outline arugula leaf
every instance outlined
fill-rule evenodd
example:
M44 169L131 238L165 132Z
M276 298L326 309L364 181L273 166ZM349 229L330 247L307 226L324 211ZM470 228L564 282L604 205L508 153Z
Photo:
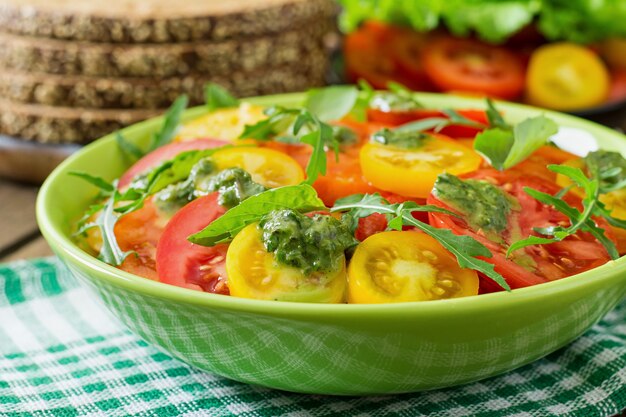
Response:
M585 191L585 197L583 201L583 213L576 208L570 206L562 199L527 187L523 190L532 197L546 205L550 205L568 217L571 225L567 227L534 228L536 232L545 236L551 236L551 238L542 238L533 236L517 241L510 246L507 252L507 256L519 249L532 245L543 244L548 244L560 241L580 231L588 232L598 240L605 248L612 259L619 259L619 254L613 242L605 235L604 230L596 225L593 216L607 216L607 212L599 201L599 182L597 178L589 180L582 171L578 168L561 165L549 165L547 169L566 176Z
M320 120L324 122L339 120L351 112L358 100L359 96L359 91L355 86L341 85L310 90L307 94L307 98L305 103L305 107Z
M265 215L275 210L290 209L304 213L325 208L324 204L319 198L314 188L307 184L294 185L271 189L248 198L214 221L201 231L188 237L189 242L205 246L212 246L232 240L245 226L257 222Z
M107 195L111 195L115 191L116 187L114 184L112 184L100 177L93 176L90 174L83 172L76 171L72 171L68 173L68 174L82 179L97 187L104 193Z
M469 236L461 235L455 235L451 230L436 228L414 218L411 214L416 211L435 211L453 215L455 214L439 207L429 206L420 206L413 202L390 204L378 194L372 195L356 195L338 200L330 210L331 212L348 212L343 216L348 216L347 223L354 227L358 224L358 218L365 217L375 213L380 213L386 215L389 227L400 231L404 225L412 226L434 238L445 248L455 256L460 267L472 269L481 272L493 280L509 292L510 287L502 276L494 270L494 265L478 258L479 257L491 258L492 254L484 245Z
M176 99L165 115L163 124L160 130L152 135L151 143L147 152L148 153L158 148L171 142L176 132L177 127L180 123L182 115L188 104L188 98L185 94Z
M451 125L466 126L480 128L485 128L486 126L481 123L477 122L466 117L462 115L456 111L452 109L444 109L440 110L448 117L448 124Z
M543 116L538 116L527 119L516 125L511 129L503 128L502 126L486 130L478 134L474 142L474 149L479 153L495 168L501 171L513 167L524 160L540 147L548 143L549 137L557 133L558 127L555 122ZM500 125L500 120L495 120L496 124Z
M325 123L307 109L303 108L297 109L291 109L275 106L265 111L269 117L253 125L246 125L240 138L251 138L259 140L271 140L280 134L291 136L294 142L306 143L313 147L313 151L306 168L307 182L312 183L321 175L326 174L326 148L332 148L338 159L339 145L338 135L341 131L335 130L329 125Z
M237 107L239 104L239 100L233 96L225 89L217 84L213 83L210 83L205 86L204 91L205 100L207 108L211 112L221 108L226 108Z
M116 134L116 141L120 149L125 157L134 162L144 156L144 152L139 148L131 142L130 142L118 131Z
M102 244L98 258L107 263L114 266L119 266L126 258L128 256L134 252L130 251L123 251L118 245L114 231L115 225L119 217L114 210L115 199L113 196L105 203L100 214L93 225L101 230Z
M512 128L511 125L506 122L499 111L497 110L493 101L490 97L486 99L487 104L487 108L486 113L487 117L490 127L495 128L499 128L505 130L509 130Z

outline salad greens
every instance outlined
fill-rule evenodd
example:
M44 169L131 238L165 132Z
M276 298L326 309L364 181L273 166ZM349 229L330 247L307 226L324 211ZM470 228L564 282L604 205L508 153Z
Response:
M421 32L431 31L440 26L445 26L455 35L468 36L475 32L481 39L495 43L503 42L532 22L537 21L539 31L550 40L559 39L582 43L588 43L612 37L626 37L626 27L622 23L626 18L626 3L615 0L433 0L408 1L388 0L339 0L344 9L340 19L341 28L347 32L354 30L364 20L373 19L411 27Z
M201 231L190 236L188 240L193 243L205 246L211 246L231 241L246 225L261 221L262 217L276 210L289 209L304 213L312 211L325 209L324 203L319 198L314 188L304 183L299 185L282 187L268 190L248 198L238 205L232 208Z
M582 212L576 208L569 205L562 199L527 187L524 191L537 200L545 204L550 205L568 217L571 223L569 227L562 226L542 228L533 228L536 232L546 237L531 236L525 239L513 243L508 250L507 257L517 250L527 246L534 245L548 244L560 241L580 231L588 232L603 245L612 259L620 258L616 246L605 234L603 229L596 224L593 217L603 217L611 223L626 228L626 222L612 218L599 200L600 190L598 177L587 178L583 172L578 168L561 165L551 165L547 167L555 173L565 175L581 188L585 193Z
M204 92L206 105L209 111L212 112L218 109L223 108L228 108L237 107L239 104L239 100L230 94L227 90L222 87L214 83L210 83L205 86Z
M480 154L495 168L501 171L512 167L523 161L535 151L548 143L550 137L558 132L558 127L554 121L543 116L538 116L527 119L513 126L508 125L491 110L490 115L490 123L494 123L498 127L493 127L482 132L477 135L474 142L474 149Z
M395 230L402 230L402 226L412 226L434 238L445 248L454 255L462 268L469 268L481 272L509 292L510 287L502 276L494 270L494 265L478 258L481 257L489 258L493 255L486 247L470 236L456 235L449 229L439 229L414 218L411 213L420 211L441 212L451 215L456 216L454 213L436 206L426 205L422 206L410 201L402 203L391 204L377 193L370 195L354 195L338 200L330 210L331 212L344 212L348 218L346 222L355 228L359 218L366 217L375 213L380 213L386 215L388 222L388 227Z

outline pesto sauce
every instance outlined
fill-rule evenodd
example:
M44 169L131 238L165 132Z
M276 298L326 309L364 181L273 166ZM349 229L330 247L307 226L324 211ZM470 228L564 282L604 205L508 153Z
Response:
M356 244L356 240L346 225L331 216L318 214L309 217L290 209L272 211L260 220L259 226L263 243L268 252L274 253L276 260L280 263L300 269L305 276L318 272L324 273L337 270L346 250Z
M392 111L407 111L421 109L424 107L410 94L400 94L396 92L386 92L378 92L373 95L369 103L369 107L375 109L387 112Z
M220 172L211 158L207 157L201 160L192 167L188 179L172 184L155 194L154 201L158 209L163 212L171 215L193 200L215 191L219 192L218 203L224 207L231 208L237 205L246 198L264 191L265 187L252 181L250 174L240 168L229 168Z
M370 139L371 142L403 149L415 149L421 147L430 136L421 132L399 130L395 129L383 128L372 135Z
M443 174L439 175L434 185L433 194L440 200L461 214L473 230L481 229L487 232L500 233L506 229L508 224L508 218L512 208L512 202L502 190L489 182L476 180L462 180L452 174Z

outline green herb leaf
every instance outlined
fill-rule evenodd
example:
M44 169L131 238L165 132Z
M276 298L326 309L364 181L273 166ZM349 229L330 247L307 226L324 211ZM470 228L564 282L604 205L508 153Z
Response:
M210 83L205 86L204 91L205 100L207 108L211 112L221 108L228 108L237 107L239 104L239 100L230 94L227 90L220 86L214 83Z
M424 143L430 136L421 132L417 131L384 128L371 135L370 139L371 142L403 149L416 149L422 147Z
M571 225L568 227L536 228L535 232L553 237L549 238L539 238L534 235L511 244L507 252L507 256L524 247L539 244L548 244L560 241L580 231L588 232L603 245L612 259L619 259L619 254L614 244L605 234L604 230L596 225L593 216L605 216L606 212L599 200L599 179L588 179L580 169L561 165L549 165L547 169L566 176L585 191L583 202L584 209L582 213L576 208L570 206L562 199L528 187L523 190L532 197L544 204L552 206L569 218Z
M171 142L174 137L176 130L180 123L182 115L188 104L188 98L186 95L182 95L175 100L175 101L165 114L163 124L161 128L157 133L153 134L151 144L147 153L152 151Z
M310 90L307 95L305 107L321 121L326 122L340 120L352 111L359 97L359 90L354 86L340 85Z
M104 205L100 214L93 225L96 226L101 230L102 244L98 258L107 263L114 266L119 266L126 258L128 256L134 252L130 251L123 251L118 245L114 231L115 225L118 219L118 215L114 211L115 198L110 198Z
M120 149L125 157L134 162L144 156L144 152L139 148L131 142L130 142L118 131L116 134L116 141Z
M384 214L388 220L388 227L397 230L401 230L403 225L412 226L434 238L445 248L453 254L462 268L469 268L481 272L493 280L509 292L511 288L500 274L496 272L493 265L477 257L491 258L492 254L485 246L471 237L455 235L451 230L436 228L414 218L411 214L416 211L435 211L455 215L447 210L431 206L420 206L413 202L408 202L396 204L390 204L378 194L372 195L357 195L338 200L330 212L346 212L345 216L353 218L346 222L355 228L358 223L358 218L365 217L375 213Z
M480 128L485 128L486 126L480 123L470 119L462 115L456 111L452 109L444 109L440 110L448 117L448 125L466 126Z
M116 188L114 184L112 184L100 177L94 176L90 174L83 172L76 171L72 171L68 173L68 174L82 179L95 186L101 190L106 195L112 195Z
M512 126L505 121L500 112L495 106L494 102L491 98L487 98L486 103L487 101L487 108L486 113L487 117L490 127L495 128L499 128L505 130L511 130Z
M558 132L558 127L555 122L543 116L536 117L527 119L514 126L512 130L506 129L502 127L498 127L486 130L478 134L474 142L474 149L479 153L495 168L499 170L504 170L513 167L524 160L543 145L547 144L550 137Z
M290 209L304 213L325 208L324 204L319 198L314 188L307 184L282 187L268 190L259 194L250 197L228 211L222 216L214 221L201 231L190 236L188 240L193 243L205 246L212 246L230 241L247 225L257 222L265 215L275 210Z

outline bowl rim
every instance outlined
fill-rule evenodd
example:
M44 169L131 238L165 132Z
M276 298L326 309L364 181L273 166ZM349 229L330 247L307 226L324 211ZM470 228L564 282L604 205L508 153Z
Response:
M442 300L378 304L327 304L258 300L206 293L159 282L125 272L103 262L85 252L57 227L48 214L48 207L52 204L51 189L55 183L63 181L62 177L77 160L115 141L115 134L110 134L87 145L61 163L46 179L37 196L36 207L37 222L44 237L60 258L67 257L84 268L90 269L109 284L124 288L131 291L158 298L203 307L278 316L309 317L332 320L338 314L345 318L368 317L375 318L398 317L398 311L405 315L420 314L455 315L461 309L465 312L487 309L507 308L517 304L556 296L560 293L576 291L608 281L620 273L626 273L626 256L593 269L567 278L519 289L476 296ZM531 113L540 113L574 125L591 127L595 131L622 140L626 137L618 132L602 125L570 115L516 103L498 102L499 108ZM463 97L448 94L426 93L416 93L418 99L453 102L452 107L465 106L484 109L484 99ZM301 102L305 93L290 93L242 99L253 104L267 104L276 101ZM127 134L138 133L158 128L164 116L159 116L125 128L121 132ZM184 121L207 113L203 105L185 111Z

